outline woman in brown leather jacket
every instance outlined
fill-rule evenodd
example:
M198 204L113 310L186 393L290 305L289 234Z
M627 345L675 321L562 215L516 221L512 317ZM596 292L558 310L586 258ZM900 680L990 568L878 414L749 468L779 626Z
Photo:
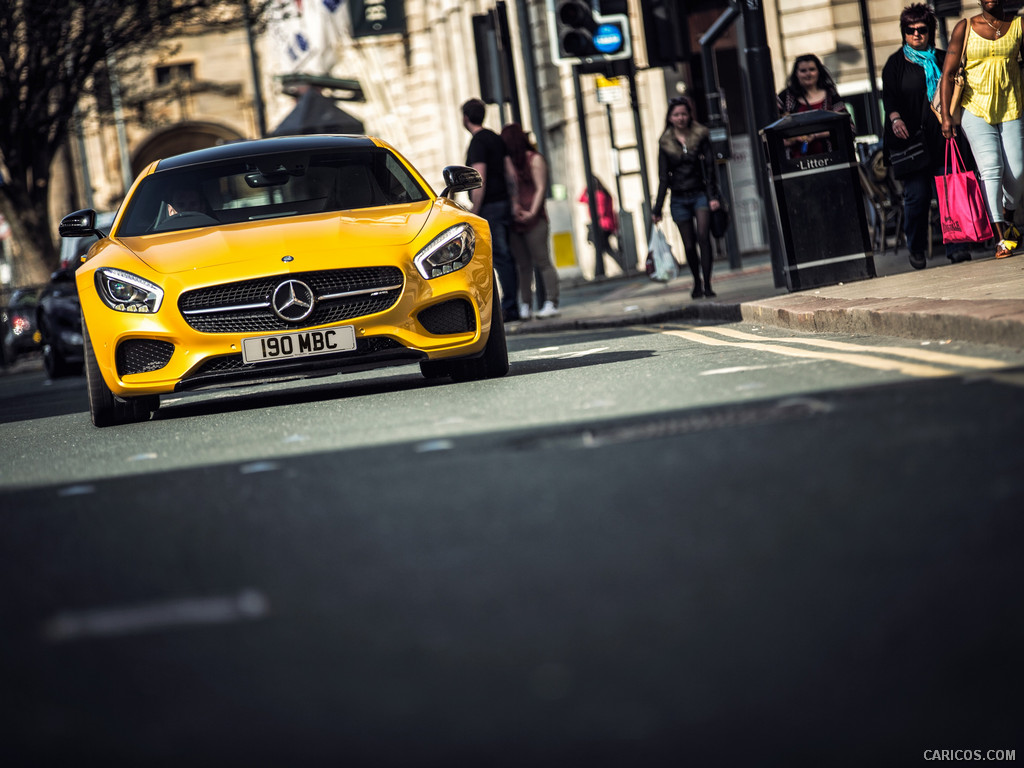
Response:
M721 206L708 129L696 120L693 101L687 95L670 99L666 120L666 127L659 141L659 186L652 217L655 224L660 223L662 209L667 191L671 190L670 213L680 232L687 262L693 277L692 298L717 296L711 286L713 259L710 238L710 212Z

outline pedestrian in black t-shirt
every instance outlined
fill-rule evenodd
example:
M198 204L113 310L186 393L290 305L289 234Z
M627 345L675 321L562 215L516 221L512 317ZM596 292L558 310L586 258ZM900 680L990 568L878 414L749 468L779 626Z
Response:
M518 283L516 268L508 245L508 231L511 221L511 203L506 180L514 174L504 142L496 133L482 126L486 107L480 99L471 99L462 105L463 125L472 135L467 152L466 164L479 172L483 181L482 187L470 191L471 211L487 221L491 230L493 264L498 277L502 295L501 306L504 322L520 319L517 303Z

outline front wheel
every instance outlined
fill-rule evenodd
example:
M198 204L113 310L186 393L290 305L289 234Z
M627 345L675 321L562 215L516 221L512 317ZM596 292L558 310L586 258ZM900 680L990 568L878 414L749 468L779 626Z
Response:
M159 395L120 399L114 396L103 380L95 356L88 330L83 317L82 328L84 344L85 369L87 381L88 396L92 421L96 427L103 427L134 423L148 420L152 412L159 408Z

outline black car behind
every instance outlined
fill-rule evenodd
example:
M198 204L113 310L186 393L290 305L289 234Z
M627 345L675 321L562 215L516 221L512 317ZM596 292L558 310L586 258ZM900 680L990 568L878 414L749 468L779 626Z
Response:
M36 314L40 291L38 287L29 287L14 290L7 302L0 310L0 364L7 366L13 365L20 356L38 352L41 346L41 335L38 329Z

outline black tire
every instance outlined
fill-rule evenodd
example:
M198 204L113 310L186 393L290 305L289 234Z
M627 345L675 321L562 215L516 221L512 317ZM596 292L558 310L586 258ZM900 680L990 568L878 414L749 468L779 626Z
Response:
M91 418L95 427L103 427L134 423L147 420L159 405L159 395L120 399L115 397L103 381L95 356L86 324L83 317L82 327L86 377Z
M501 311L498 292L495 288L492 304L492 318L489 338L482 358L485 364L485 378L497 378L505 376L509 370L509 363L504 322Z
M450 369L450 365L444 361L423 361L420 364L421 373L425 379L435 379L447 377L451 375Z
M493 293L490 332L483 352L479 357L448 360L428 361L420 363L421 374L426 378L431 379L448 376L458 383L505 376L509 369L509 365L504 324L501 312L498 291L496 285Z

